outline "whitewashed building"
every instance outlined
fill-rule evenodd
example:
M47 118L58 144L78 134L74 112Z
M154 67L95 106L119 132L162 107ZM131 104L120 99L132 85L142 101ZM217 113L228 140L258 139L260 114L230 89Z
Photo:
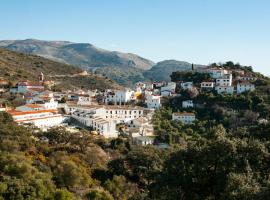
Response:
M234 92L234 87L232 86L216 86L215 89L216 90L218 94L233 94Z
M193 101L191 100L187 100L182 102L182 107L185 108L193 108L194 106Z
M245 74L243 75L237 76L236 78L237 80L248 81L255 81L258 79L251 74Z
M53 93L48 91L45 91L43 92L33 96L28 97L30 96L25 97L27 105L28 104L34 104L43 107L45 109L57 109L58 105L58 102L54 100Z
M116 124L114 120L106 119L100 117L94 113L90 112L87 110L81 111L83 110L79 110L72 113L72 117L78 121L82 124L88 127L90 127L94 130L98 132L97 133L107 138L111 138L119 136L118 135L118 133L116 131Z
M212 68L208 69L208 72L212 79L213 78L215 79L220 78L229 73L229 71L225 69L221 68Z
M173 93L175 93L176 85L176 83L174 82L168 82L165 86L161 87L160 92L161 90L161 96L169 96Z
M147 136L137 136L139 137L134 137L133 139L133 143L137 145L144 146L149 145L153 145L155 140L155 137Z
M140 117L144 116L145 109L141 107L122 106L106 106L105 109L105 113L104 117L107 119L112 119L117 121L117 123L123 122L125 123L130 121L134 119L140 118Z
M105 94L104 103L108 104L109 103L118 103L123 104L131 101L132 99L133 101L133 95L134 91L130 89L127 89L127 88L123 90L118 90L105 92Z
M232 84L232 79L233 81L232 74L225 74L224 76L216 79L216 86L231 86Z
M172 120L174 120L180 121L184 124L189 124L193 123L196 119L195 115L194 113L182 112L176 112L178 113L173 113L172 118Z
M42 129L46 129L51 127L60 125L62 123L64 119L62 115L60 114L58 114L57 110L53 109L47 109L43 110L36 110L28 111L12 110L7 112L13 117L13 118L16 123L21 124L31 124L37 127Z
M92 104L92 99L90 95L86 94L82 95L79 95L78 98L77 105L87 106Z
M150 94L152 95L148 95L146 96L146 100L147 108L154 109L159 109L161 106L161 97L160 95Z
M251 83L246 81L241 81L243 82L238 82L237 87L237 94L239 94L249 91L254 91L255 89L255 85Z
M139 117L141 118L134 119L132 120L128 123L129 127L137 129L138 135L141 136L152 136L154 134L154 130L153 125L149 119L145 117Z
M201 85L201 90L209 91L214 89L215 83L211 81L203 81L202 83L201 81L200 87Z

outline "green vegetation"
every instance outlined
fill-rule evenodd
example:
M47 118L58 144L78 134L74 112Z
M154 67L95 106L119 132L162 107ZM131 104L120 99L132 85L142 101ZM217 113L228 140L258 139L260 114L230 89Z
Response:
M269 199L270 193L269 165L270 157L270 125L269 121L270 117L270 80L256 73L259 78L256 82L256 91L239 95L218 95L212 92L203 92L197 93L185 91L180 91L181 96L168 99L167 104L154 114L153 121L158 141L170 143L169 149L160 149L154 146L133 146L130 140L122 137L115 139L107 140L101 137L90 135L87 131L83 130L78 133L71 133L62 128L55 128L45 132L38 132L16 125L7 113L0 112L0 199L49 199L70 200L77 199L110 200L114 199L119 200L173 200L177 199L188 200L210 200L214 199L227 200L260 200ZM192 98L196 106L187 110L196 113L197 121L193 124L187 125L171 120L171 112L182 111L181 102ZM175 73L175 77L179 79L193 77L197 83L202 78L196 74L178 74L179 78Z

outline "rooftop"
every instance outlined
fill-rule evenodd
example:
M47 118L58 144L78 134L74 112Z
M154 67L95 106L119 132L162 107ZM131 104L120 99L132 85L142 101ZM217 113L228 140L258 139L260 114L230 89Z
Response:
M45 113L52 112L50 113L55 113L58 111L55 109L48 109L46 110L29 111L21 111L11 110L7 112L13 116L25 115L32 114Z
M194 113L186 112L175 112L177 113L173 113L173 115L178 116L195 116L195 114Z

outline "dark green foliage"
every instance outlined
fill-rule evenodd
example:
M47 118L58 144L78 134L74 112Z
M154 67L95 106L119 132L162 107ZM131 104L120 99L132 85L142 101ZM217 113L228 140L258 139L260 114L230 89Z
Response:
M182 81L185 82L193 82L195 84L199 84L203 81L211 79L209 78L211 77L207 74L198 73L194 72L186 72L176 71L178 72L173 72L170 77L171 77L171 81L176 82Z

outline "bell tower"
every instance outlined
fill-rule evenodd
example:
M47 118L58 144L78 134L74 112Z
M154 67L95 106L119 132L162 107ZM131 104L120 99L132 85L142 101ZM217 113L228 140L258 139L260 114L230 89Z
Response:
M44 81L44 74L41 72L38 77L39 82L43 83Z

